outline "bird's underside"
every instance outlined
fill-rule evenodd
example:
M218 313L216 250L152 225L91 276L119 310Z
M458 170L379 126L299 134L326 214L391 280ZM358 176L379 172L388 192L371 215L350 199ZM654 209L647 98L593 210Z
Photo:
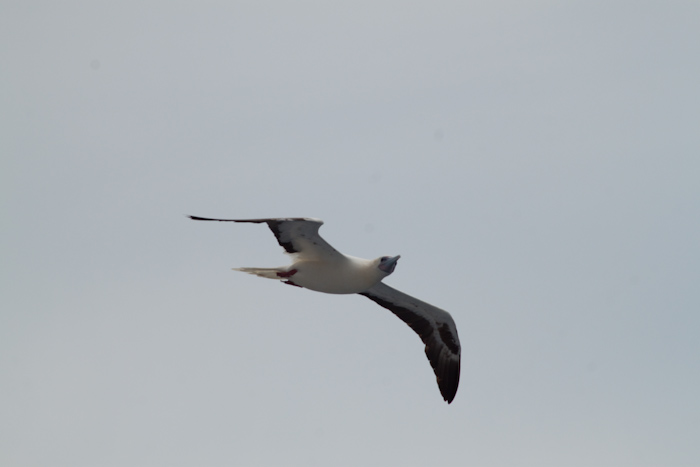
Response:
M454 398L459 384L461 349L455 324L449 313L383 284L381 280L392 272L399 257L383 257L372 261L343 255L321 238L317 231L323 223L320 219L300 218L222 219L188 216L193 220L250 223L266 223L286 253L292 255L294 262L289 266L277 268L237 268L237 270L267 278L280 280L288 284L328 293L358 293L367 297L396 315L417 333L425 345L425 352L436 376L438 385L443 398L450 404Z

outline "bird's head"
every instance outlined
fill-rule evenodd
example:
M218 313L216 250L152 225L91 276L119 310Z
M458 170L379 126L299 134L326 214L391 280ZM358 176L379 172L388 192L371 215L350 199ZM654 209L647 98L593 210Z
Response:
M396 266L397 262L400 257L400 255L392 257L388 256L384 256L378 259L378 267L381 271L387 275L391 274L394 270Z

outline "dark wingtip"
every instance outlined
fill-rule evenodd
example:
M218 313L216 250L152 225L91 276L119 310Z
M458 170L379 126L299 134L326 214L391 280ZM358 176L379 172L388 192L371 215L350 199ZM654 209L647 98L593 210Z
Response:
M187 217L193 220L210 221L216 220L218 219L214 219L201 217L189 215L187 215Z
M450 394L442 394L444 400L449 404L451 404L455 398L456 396L456 390Z
M458 359L455 366L451 366L446 375L448 380L443 383L442 378L438 378L438 385L445 401L449 404L454 400L458 391L460 376L460 360Z

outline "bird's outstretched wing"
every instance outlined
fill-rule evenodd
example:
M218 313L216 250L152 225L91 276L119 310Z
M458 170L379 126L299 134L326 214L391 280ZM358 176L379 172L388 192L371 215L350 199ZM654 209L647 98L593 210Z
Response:
M343 258L344 256L331 246L319 235L318 230L323 223L321 219L305 218L277 218L255 219L219 219L194 216L187 216L194 220L248 223L266 223L275 236L280 246L284 248L287 253L306 259L319 259L326 260Z
M459 385L461 348L455 324L451 316L448 312L407 295L380 282L380 283L360 294L365 296L391 311L412 328L420 337L425 345L425 352L437 378L437 382L443 398L450 404L454 398Z

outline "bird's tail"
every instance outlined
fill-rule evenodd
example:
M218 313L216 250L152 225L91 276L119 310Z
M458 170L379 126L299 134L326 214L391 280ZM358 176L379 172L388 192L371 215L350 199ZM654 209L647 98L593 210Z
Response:
M240 271L246 273L252 274L260 277L279 280L284 276L280 276L278 273L284 274L287 268L255 268L244 267L240 268L233 268L233 270Z

